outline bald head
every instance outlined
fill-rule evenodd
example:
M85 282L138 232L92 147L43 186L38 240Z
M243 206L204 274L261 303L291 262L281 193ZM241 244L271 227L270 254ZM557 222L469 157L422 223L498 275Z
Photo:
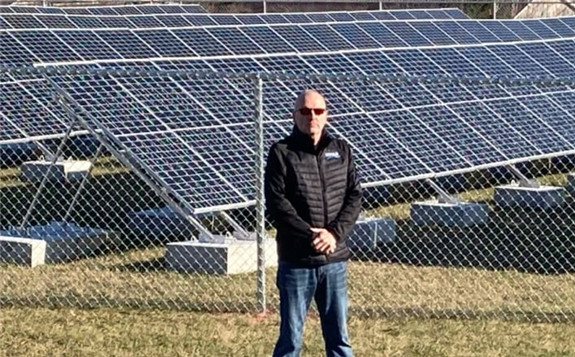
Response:
M325 101L323 97L318 91L311 89L306 89L299 94L294 104L294 112L299 110L300 108L304 107L306 99L311 100L311 99L315 99L320 100L323 104L324 105L320 108L325 108Z
M314 90L309 89L302 92L297 98L294 105L294 122L299 131L305 134L310 135L315 145L319 142L325 126L327 123L327 111L325 99L320 93Z

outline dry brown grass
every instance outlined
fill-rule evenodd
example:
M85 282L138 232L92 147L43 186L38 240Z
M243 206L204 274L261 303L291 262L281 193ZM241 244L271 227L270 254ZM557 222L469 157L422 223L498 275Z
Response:
M270 356L277 334L278 317L273 313L261 320L247 314L216 314L189 312L146 311L103 309L88 310L66 309L51 310L44 309L13 308L0 310L2 325L2 338L1 347L6 356L16 357L57 356L122 356L224 356L245 357ZM352 317L349 322L350 334L356 356L491 356L575 356L575 326L570 324L536 324L495 321L420 320L415 319L393 320ZM324 356L318 318L309 316L303 338L305 342L302 357Z
M228 311L257 311L256 295L257 279L255 273L232 276L216 276L197 274L182 274L164 269L161 263L165 248L154 248L104 256L65 264L41 266L33 269L6 265L0 267L3 283L1 299L10 304L93 307L91 306L162 308L185 310ZM575 310L575 276L571 274L557 274L553 275L525 273L514 270L489 270L470 267L414 266L366 261L350 263L350 305L354 314L380 316L427 316L433 314L437 316L484 317L501 316L522 318L524 313L558 314L560 320L563 312ZM274 283L274 267L267 270L267 298L271 309L275 309L277 298ZM563 318L572 318L567 313Z

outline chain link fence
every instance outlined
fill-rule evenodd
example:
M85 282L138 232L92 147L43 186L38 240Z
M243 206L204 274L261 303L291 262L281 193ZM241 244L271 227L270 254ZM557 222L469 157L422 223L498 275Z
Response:
M162 71L144 71L141 63L118 70L32 69L3 70L1 75L0 264L2 305L163 308L211 311L260 311L276 309L274 230L263 214L262 171L267 148L292 130L291 112L295 96L304 88L317 88L327 96L332 133L351 142L365 190L362 216L348 242L354 254L349 266L351 312L356 315L385 316L516 318L542 322L572 319L574 308L574 208L571 170L574 164L575 136L572 126L573 81L519 78L502 80L441 78L247 74L170 70L171 63ZM456 94L463 90L486 94L482 97Z

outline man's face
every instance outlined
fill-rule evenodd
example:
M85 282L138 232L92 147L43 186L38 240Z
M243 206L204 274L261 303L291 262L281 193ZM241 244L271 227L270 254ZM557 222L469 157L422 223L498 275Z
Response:
M327 122L327 112L325 100L318 92L308 92L304 97L297 105L294 114L294 121L296 126L302 133L307 134L315 138L319 138Z

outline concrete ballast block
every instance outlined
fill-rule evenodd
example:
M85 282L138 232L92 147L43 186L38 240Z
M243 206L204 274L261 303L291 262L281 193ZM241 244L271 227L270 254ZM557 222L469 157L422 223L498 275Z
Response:
M131 213L129 217L128 230L136 234L148 237L153 240L165 237L170 237L176 239L188 240L192 238L194 227L189 221L179 215L171 207L167 206L166 207L156 208Z
M74 182L79 181L89 174L92 164L90 161L73 161L75 160L57 161L52 165L52 161L42 161L32 161L24 162L21 166L21 176L23 180L34 182L40 182L49 173L49 181L54 182Z
M88 227L82 227L62 222L52 222L46 225L33 226L22 229L13 227L0 232L0 236L13 239L17 242L30 242L36 244L42 243L43 249L37 251L44 256L40 259L35 259L28 264L32 266L44 263L61 263L79 259L94 255L102 249L106 243L117 238L116 233Z
M496 187L494 197L495 204L500 207L519 207L538 208L542 209L559 207L563 205L565 201L565 187L542 186L537 188L522 187L515 184Z
M567 192L572 196L575 196L575 173L569 173L567 176L567 183L565 187Z
M0 262L5 263L24 265L31 267L34 267L45 263L46 242L42 240L38 239L23 238L6 236L0 236Z
M358 220L348 238L348 247L353 250L370 249L375 249L380 244L388 243L394 241L396 237L395 222L392 218L387 217L383 218L370 218Z
M222 275L244 273L252 272L257 270L257 242L250 240L237 240L224 243L205 243L196 241L176 242L168 243L165 255L165 261L168 267L177 271L191 273L191 272ZM266 239L264 243L265 259L266 267L277 266L277 255L275 239Z
M477 203L441 203L437 201L431 201L427 202L417 202L412 204L410 214L412 221L417 225L436 225L452 227L464 227L485 224L488 219L489 208L487 204Z

